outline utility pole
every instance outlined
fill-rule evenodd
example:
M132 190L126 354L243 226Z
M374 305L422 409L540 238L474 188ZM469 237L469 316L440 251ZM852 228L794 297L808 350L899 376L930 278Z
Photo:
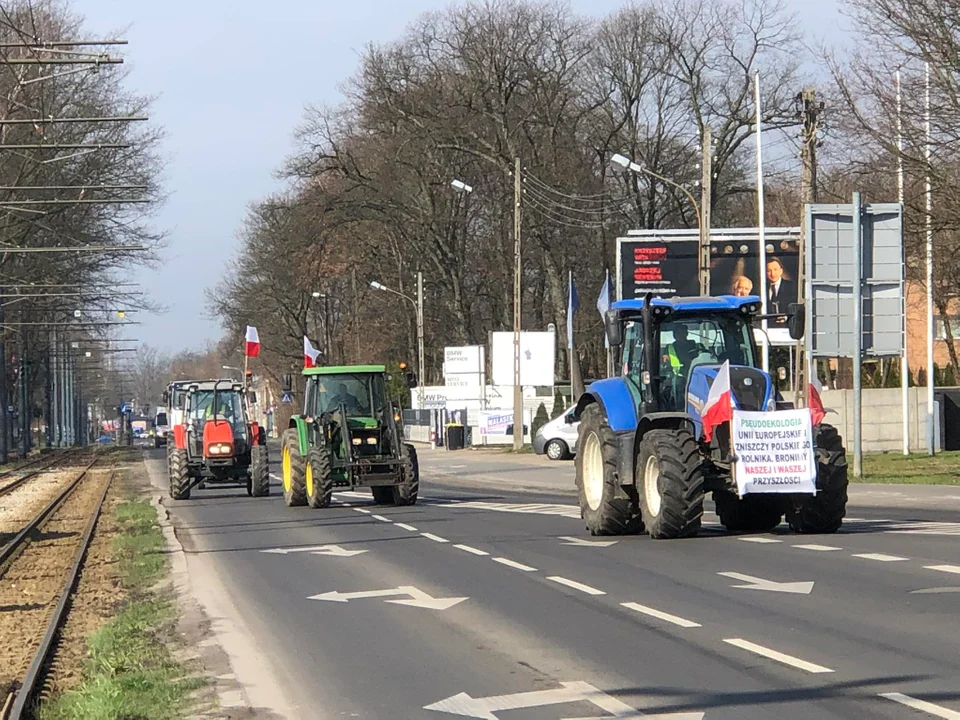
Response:
M356 342L356 363L359 365L361 361L361 348L360 339L359 316L359 304L356 267L352 269L352 291L354 302L353 325L354 323L354 334Z
M705 125L703 129L702 140L702 167L701 198L700 209L701 213L700 224L700 296L710 296L710 237L712 193L712 133L710 127Z
M824 103L816 100L816 91L812 88L806 88L796 96L797 112L802 123L801 134L801 154L802 166L801 189L801 237L798 256L798 303L805 304L805 272L806 250L810 230L807 226L806 204L817 203L817 148L819 144L819 132ZM806 359L805 337L797 340L796 352L797 358L795 365L795 407L806 407L808 375L809 364Z
M514 228L514 237L515 241L514 252L515 267L514 290L514 444L514 450L519 451L523 446L523 402L520 372L521 295L522 260L521 255L521 162L519 156L515 159L514 182L514 203L515 207Z
M426 382L425 377L424 329L423 277L422 272L418 271L417 276L417 321L418 355L419 384Z

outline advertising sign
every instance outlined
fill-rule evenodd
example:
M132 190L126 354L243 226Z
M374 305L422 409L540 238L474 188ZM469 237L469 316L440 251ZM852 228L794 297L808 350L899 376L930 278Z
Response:
M527 386L543 386L550 387L554 386L555 372L556 336L553 332L526 332L520 332L520 384ZM514 332L493 332L492 337L492 377L494 385L510 386L514 385Z
M508 428L512 428L514 419L512 410L497 410L493 411L480 411L479 416L480 428L479 428L481 436L490 435L507 435Z
M458 347L444 347L444 373L451 375L460 374L481 373L483 370L481 356L482 346L460 346Z
M732 443L737 460L734 464L734 476L740 496L755 493L815 493L817 471L812 439L812 423L809 409L800 409L774 412L751 412L734 410L731 426Z

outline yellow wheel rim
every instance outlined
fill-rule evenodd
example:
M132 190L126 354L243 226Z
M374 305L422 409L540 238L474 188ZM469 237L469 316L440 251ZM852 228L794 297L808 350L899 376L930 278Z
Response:
M282 453L282 480L284 491L289 493L292 488L292 471L290 453L289 448L285 447Z
M305 476L306 492L309 497L313 497L314 491L313 478L312 463L308 463L305 470Z

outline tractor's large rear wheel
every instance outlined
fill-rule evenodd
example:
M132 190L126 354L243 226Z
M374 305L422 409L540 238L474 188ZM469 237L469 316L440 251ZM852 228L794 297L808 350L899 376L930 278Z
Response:
M703 512L704 478L700 453L694 435L686 427L674 430L652 430L645 434L638 448L635 475L644 525L652 539L671 539L695 536L699 532Z
M185 500L190 498L191 492L189 471L186 451L176 449L169 454L169 494L172 499L177 500Z
M419 490L419 467L416 449L412 445L403 444L401 448L401 459L409 461L409 465L405 464L401 470L402 482L392 487L393 503L397 506L408 506L413 505L417 502Z
M332 468L329 456L322 448L312 447L308 453L305 468L305 485L307 501L311 508L328 508L332 500L333 486Z
M754 494L739 498L736 493L728 490L718 490L713 493L713 497L721 524L728 530L734 532L764 532L772 530L780 524L784 513L783 500L777 495Z
M284 500L287 507L301 506L306 505L307 501L305 482L305 470L306 460L300 453L298 433L295 427L284 432L282 439L282 479Z
M821 425L815 428L817 467L817 495L805 498L788 510L788 521L792 530L798 533L821 534L834 533L841 527L848 498L848 468L843 441L835 427L828 425Z
M269 477L269 463L268 450L266 445L254 445L251 449L251 459L249 471L249 494L254 497L260 497L269 496L270 492Z
M595 403L590 405L583 411L579 430L578 451L576 458L576 480L582 517L588 530L594 535L611 535L634 534L644 530L636 498L624 495L625 491L620 488L617 475L619 450L616 437L599 405Z

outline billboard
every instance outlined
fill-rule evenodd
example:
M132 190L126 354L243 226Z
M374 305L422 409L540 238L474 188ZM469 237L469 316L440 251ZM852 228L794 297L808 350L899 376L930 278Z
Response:
M760 272L764 272L767 279L767 294L765 306L768 312L785 312L790 304L797 302L798 294L800 228L765 228L766 262L764 269L760 267L759 231L755 227L711 230L711 252L710 295L760 295ZM647 230L630 232L626 237L618 238L617 299L639 299L650 293L662 297L695 297L700 295L699 280L699 239L697 230ZM770 339L776 343L779 329L785 334L786 320L768 322L773 331Z
M483 346L444 347L444 355L443 372L445 385L455 387L477 386L485 383L485 355Z
M520 385L553 387L555 375L556 335L552 332L538 332L522 331L520 335ZM493 332L491 341L492 379L494 385L507 386L514 386L514 332Z

